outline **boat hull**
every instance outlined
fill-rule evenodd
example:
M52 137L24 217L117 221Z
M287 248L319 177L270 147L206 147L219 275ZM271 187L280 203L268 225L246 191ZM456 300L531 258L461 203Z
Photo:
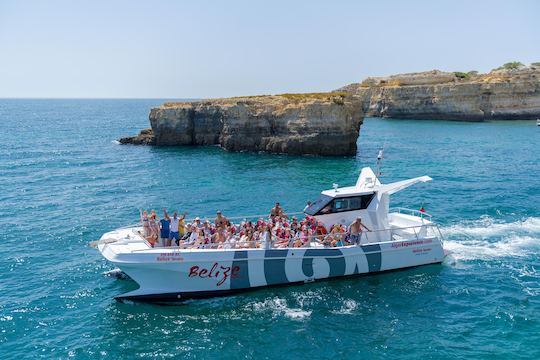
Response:
M300 285L313 282L315 281L301 281L297 282L290 282L281 284L230 290L184 292L138 295L132 295L129 293L115 297L118 302L131 301L144 302L162 304L170 304L179 303L190 300L215 298L236 295L236 294L259 290L264 288ZM442 261L432 263L381 271L370 273L361 273L339 277L320 279L326 281L335 280L339 279L372 275L405 270L421 266L438 265L442 263Z
M196 298L223 296L261 287L310 282L324 279L383 272L442 262L445 256L440 238L431 237L411 240L396 241L358 246L350 246L335 248L242 249L178 249L166 248L149 251L128 253L115 250L116 244L106 244L100 247L101 253L139 284L141 288L117 297L120 301L124 299L157 302L173 302Z

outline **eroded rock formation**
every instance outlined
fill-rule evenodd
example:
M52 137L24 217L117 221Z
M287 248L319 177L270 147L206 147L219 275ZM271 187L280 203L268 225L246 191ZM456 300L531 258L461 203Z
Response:
M135 136L121 138L117 141L121 144L147 145L155 145L155 138L153 134L153 130L150 128L142 130L141 130L139 134Z
M363 117L359 100L345 93L318 93L314 94L293 94L217 99L193 102L167 103L150 111L150 121L153 134L148 139L148 133L129 138L120 139L122 143L143 143L159 145L207 145L218 144L225 149L233 151L261 151L277 153L325 155L352 155L356 153L356 142Z
M496 70L487 74L463 73L452 73L437 71L396 75L377 78L369 78L358 84L351 84L339 90L357 95L362 101L362 107L367 116L418 119L440 119L474 121L496 120L531 119L540 118L540 67L531 66L512 70Z
M291 94L243 97L176 103L166 103L159 107L151 109L150 116L151 129L143 130L138 136L120 139L121 143L157 145L209 145L218 144L227 150L238 151L262 151L278 153L326 155L352 155L356 153L356 142L364 114L369 116L417 119L440 119L474 121L501 119L531 119L540 118L540 66L525 67L520 65L511 69L498 69L487 74L442 72L437 70L426 72L395 75L387 77L369 78L360 83L352 84L330 93Z

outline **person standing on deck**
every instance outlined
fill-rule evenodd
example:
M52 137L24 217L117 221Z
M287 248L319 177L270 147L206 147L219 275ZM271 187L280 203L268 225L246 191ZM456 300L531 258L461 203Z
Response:
M216 227L216 229L224 229L226 226L228 221L226 217L223 216L221 211L217 211L216 216L214 223Z
M179 217L179 221L178 228L179 236L181 239L184 235L186 226L185 225L185 220L187 212L184 212L182 216Z
M214 222L216 229L216 242L223 242L225 239L225 232L228 222L227 218L222 215L221 211L217 211L217 215Z
M179 230L181 224L182 226L182 233L184 230L184 225L183 227L185 217L186 217L187 212L186 212L181 216L183 217L178 217L176 210L173 214L173 216L170 220L169 247L173 238L177 244L180 239L180 237Z
M149 223L149 218L147 209L146 211L145 209L141 216L141 221L143 225L143 237L146 238L150 236L151 235L151 231Z
M350 234L350 238L353 243L357 245L359 245L361 240L361 236L364 229L368 231L372 231L366 227L362 222L360 217L358 217L349 225L348 229Z
M286 215L281 207L279 202L276 202L274 207L271 209L270 213L270 217L273 218L278 217L283 218L287 218L288 220L288 216Z
M154 247L158 240L159 234L159 220L156 214L155 210L152 210L149 219L150 235L147 239L153 248Z
M160 237L162 240L164 246L171 246L171 239L169 238L170 234L170 226L171 220L168 214L166 209L163 209L164 217L159 221L160 227Z

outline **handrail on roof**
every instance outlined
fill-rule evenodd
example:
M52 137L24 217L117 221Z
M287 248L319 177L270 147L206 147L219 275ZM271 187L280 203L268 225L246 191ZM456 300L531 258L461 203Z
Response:
M407 212L414 216L417 216L421 218L429 218L427 219L431 221L432 217L432 215L428 213L419 210L402 207L395 207L389 209L389 213L393 212L402 213L407 213Z

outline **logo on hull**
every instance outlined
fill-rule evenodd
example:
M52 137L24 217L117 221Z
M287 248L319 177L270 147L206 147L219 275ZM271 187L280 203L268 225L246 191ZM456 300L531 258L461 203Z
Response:
M225 266L218 264L220 263L215 262L211 268L209 269L195 265L190 268L188 275L191 279L192 277L207 278L215 278L217 281L216 286L220 286L230 277L231 279L238 278L240 271L240 266L235 265L231 266Z

